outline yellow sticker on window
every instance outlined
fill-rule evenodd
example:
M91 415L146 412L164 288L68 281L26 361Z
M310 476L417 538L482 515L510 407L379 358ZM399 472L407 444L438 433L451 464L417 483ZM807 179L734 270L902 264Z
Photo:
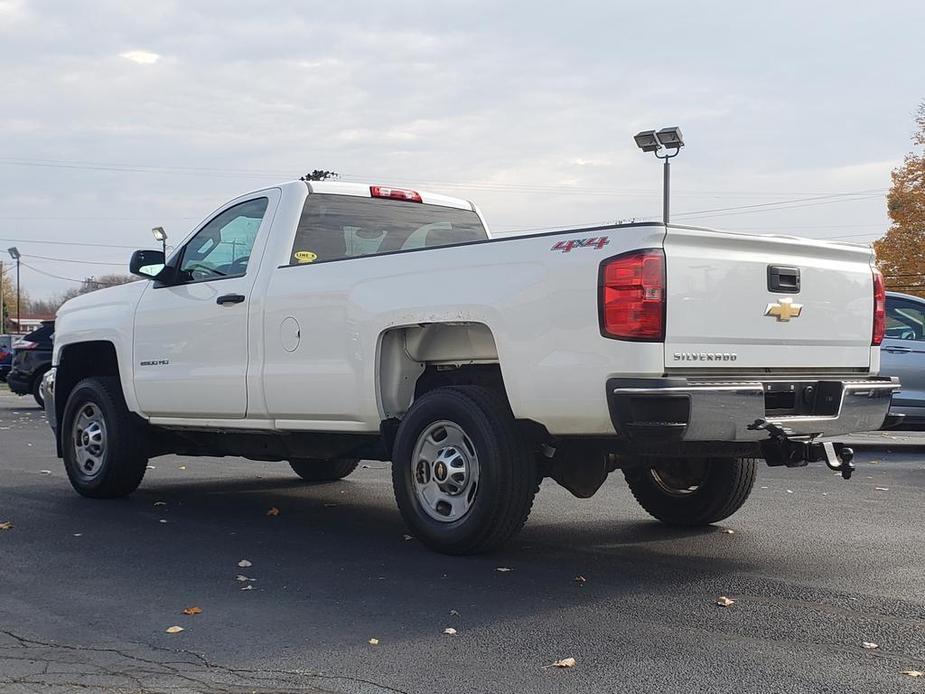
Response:
M310 251L306 251L296 251L293 255L297 262L301 264L314 262L318 256L314 253Z

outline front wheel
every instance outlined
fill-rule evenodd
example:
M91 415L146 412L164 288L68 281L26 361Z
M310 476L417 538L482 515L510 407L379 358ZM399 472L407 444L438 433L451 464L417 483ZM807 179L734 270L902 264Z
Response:
M86 378L78 383L70 394L65 405L60 433L66 472L74 489L83 496L98 498L114 498L128 495L138 487L145 473L148 460L145 431L142 423L126 408L118 378Z
M690 526L708 525L729 517L743 505L753 486L756 473L756 459L707 458L703 459L650 459L637 466L624 469L624 476L634 497L649 514L668 524Z
M333 459L329 460L315 459L297 459L289 461L290 466L295 473L305 481L314 482L334 481L346 477L356 469L359 461L355 459Z
M437 551L449 554L472 554L496 548L512 537L525 524L538 488L535 461L524 442L507 402L493 391L477 386L439 387L416 400L402 421L396 435L392 467L393 486L400 512L409 528L424 544Z

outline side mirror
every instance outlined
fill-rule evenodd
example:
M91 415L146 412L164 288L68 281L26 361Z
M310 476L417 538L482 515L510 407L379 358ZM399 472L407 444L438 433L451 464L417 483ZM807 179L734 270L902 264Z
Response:
M165 257L163 251L157 250L137 250L132 255L130 262L129 269L130 273L136 275L149 279L158 279L165 269Z

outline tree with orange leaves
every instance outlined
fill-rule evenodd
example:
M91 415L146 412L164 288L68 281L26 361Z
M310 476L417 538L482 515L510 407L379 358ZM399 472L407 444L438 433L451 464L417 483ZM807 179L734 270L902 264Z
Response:
M879 266L885 277L887 288L925 297L925 153L914 150L905 157L902 165L893 170L891 187L887 197L888 213L892 222L891 226L885 235L874 243ZM912 138L915 147L925 146L925 101L919 107L915 118L916 130Z

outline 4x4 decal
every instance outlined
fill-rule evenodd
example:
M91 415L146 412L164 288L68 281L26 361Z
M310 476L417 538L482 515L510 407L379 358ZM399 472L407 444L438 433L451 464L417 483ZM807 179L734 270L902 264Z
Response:
M596 237L581 239L574 239L566 241L559 241L550 249L553 251L559 251L566 253L576 248L580 248L591 247L600 250L609 243L609 237Z

